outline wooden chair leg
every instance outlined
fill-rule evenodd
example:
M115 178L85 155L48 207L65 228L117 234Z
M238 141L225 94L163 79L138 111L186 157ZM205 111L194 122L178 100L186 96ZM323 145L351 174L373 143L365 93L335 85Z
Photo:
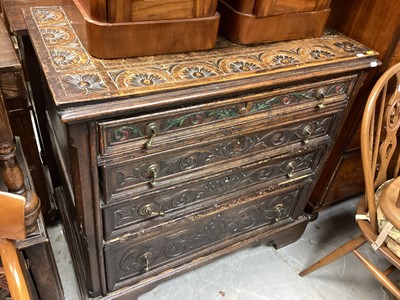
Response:
M320 260L310 266L298 274L302 277L309 274L330 263L337 260L338 259L349 253L355 249L356 249L365 243L366 241L363 235L360 235L360 236L348 242L335 250Z
M384 286L398 299L400 299L400 291L397 286L395 286L391 280L389 280L387 276L368 260L360 254L357 250L353 250L353 252L357 258L361 261L374 276L380 283Z
M386 276L390 275L393 271L397 270L398 269L394 266L392 265L384 271L383 274Z
M20 300L27 300L31 299L23 273L17 254L15 247L14 242L6 239L0 239L0 256L3 262L3 267L5 272L9 290L11 295L12 299Z

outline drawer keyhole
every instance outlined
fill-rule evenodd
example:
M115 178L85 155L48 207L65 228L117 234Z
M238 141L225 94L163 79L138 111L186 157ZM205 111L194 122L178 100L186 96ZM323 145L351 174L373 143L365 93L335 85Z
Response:
M296 163L292 161L293 162L290 162L287 166L287 172L288 170L287 175L290 179L291 178L294 176L295 166L296 168Z
M148 167L147 172L151 178L150 182L149 182L152 187L156 186L158 184L157 179L160 169L159 165L157 164L153 164Z
M304 145L307 145L309 143L309 139L312 133L312 128L310 126L306 126L303 130L304 137L303 141Z
M160 210L159 212L154 211L154 206L152 204L148 204L141 208L140 213L142 215L150 217L154 217L163 216L165 215L164 211Z
M150 149L153 145L153 141L159 131L159 129L158 125L154 123L151 123L146 126L146 133L148 134L149 138L149 140L145 143L145 147L146 149Z
M324 91L319 91L317 97L320 101L317 105L318 108L321 109L325 108L325 96Z
M146 272L150 271L149 270L150 259L152 258L152 254L151 252L147 252L145 253L138 258L144 263L144 271Z
M272 209L274 210L272 210L275 215L275 220L276 222L280 221L280 220L282 216L282 212L283 204L279 204L277 205Z

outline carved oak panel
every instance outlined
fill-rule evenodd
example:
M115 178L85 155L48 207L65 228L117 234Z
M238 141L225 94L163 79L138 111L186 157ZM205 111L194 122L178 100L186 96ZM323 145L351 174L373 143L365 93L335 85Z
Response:
M146 224L140 224L141 228L144 226L149 227L176 218L184 212L184 209L190 206L191 210L212 205L216 205L221 202L237 197L240 190L245 189L251 190L253 193L261 189L268 190L273 190L279 186L307 175L313 174L314 170L323 154L325 147L314 150L310 152L301 153L289 157L287 156L276 160L260 162L241 168L226 171L223 175L219 175L210 179L193 182L175 189L159 193L154 195L132 199L118 205L105 208L103 212L105 223L105 237L109 238L112 233L118 229L118 235L128 231L131 233L137 232L139 227L133 226L146 221Z
M117 283L128 279L137 276L134 281L140 280L140 276L168 264L168 267L172 267L173 262L184 258L188 259L192 255L208 248L208 253L217 243L219 248L234 243L240 235L256 230L261 227L273 224L291 217L300 198L305 190L304 185L295 189L287 190L276 194L258 197L248 200L237 201L234 206L228 205L212 212L196 215L196 218L183 220L181 224L176 224L173 230L164 229L158 230L156 236L129 239L106 246L105 251L105 258L108 278L107 282L109 291L112 291ZM308 185L310 180L306 181Z
M160 140L159 145L164 141L163 136L168 135L177 131L181 131L180 135L183 137L192 135L194 130L205 130L204 126L232 119L248 117L252 115L266 112L273 113L278 113L277 110L295 106L299 106L299 110L304 109L306 104L319 108L335 101L346 99L351 92L355 82L356 76L347 76L336 80L330 80L323 82L312 83L305 86L300 86L294 87L280 91L253 94L247 97L243 96L235 101L227 101L212 105L202 105L188 109L180 109L169 114L168 112L164 113L160 116L153 114L147 117L133 118L109 122L104 122L99 124L101 135L100 153L104 154L118 147L127 143L135 143L131 146L140 149L148 148L148 142L153 138L153 142Z
M306 146L314 139L319 136L330 135L336 121L341 114L340 112L332 115L324 116L314 119L287 125L279 128L274 127L265 131L232 138L224 141L206 145L201 147L191 148L187 150L180 149L179 152L166 153L162 153L158 156L146 157L140 157L132 161L126 160L123 164L109 165L102 167L104 181L103 185L106 203L113 202L117 194L128 190L140 192L163 187L163 182L172 176L178 174L189 174L198 169L209 168L215 164L226 161L228 162L260 153L265 157L269 157L272 149L280 148L294 144L299 142L299 148Z

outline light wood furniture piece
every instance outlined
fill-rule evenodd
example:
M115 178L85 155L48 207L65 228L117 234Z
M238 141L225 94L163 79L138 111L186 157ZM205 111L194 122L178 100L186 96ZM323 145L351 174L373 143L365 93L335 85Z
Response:
M229 39L235 42L243 44L249 44L265 42L291 40L305 38L316 37L322 34L330 12L329 6L331 1L329 0L257 0L219 0L218 11L221 15L220 32Z
M0 275L5 274L6 283L0 279L1 287L9 289L12 299L19 300L30 300L31 298L20 261L16 249L14 240L22 240L26 237L24 217L25 209L25 198L15 194L0 192L0 255L2 266L0 269Z
M63 299L62 289L52 250L49 241L40 211L40 201L36 194L29 172L29 168L21 149L20 139L14 136L9 119L15 117L15 112L6 109L6 103L15 104L15 109L17 110L21 98L17 98L20 93L19 88L24 89L24 87L16 83L22 84L22 80L21 67L18 61L10 40L2 39L2 52L0 70L0 172L1 176L0 181L0 190L5 191L23 196L26 200L25 204L25 225L28 236L25 240L17 241L17 247L20 252L26 259L27 272L31 281L30 285L34 291L33 299ZM26 142L24 146L28 148L28 152L30 147L36 148L35 141L31 138L30 143Z
M47 109L50 131L63 182L63 190L57 190L60 209L83 298L103 296L107 299L133 299L163 281L243 247L263 243L279 248L298 239L303 232L308 220L303 211L313 184L320 174L337 132L370 68L379 64L374 51L333 31L327 31L322 38L247 47L234 44L221 38L214 50L185 54L153 56L114 60L101 60L90 56L74 33L62 7L35 7L25 11L28 29L48 86Z
M365 194L357 207L356 219L362 235L347 243L301 272L299 276L304 276L338 259L351 252L357 257L376 278L380 282L398 299L400 298L400 289L387 277L393 270L400 268L400 231L394 225L399 223L400 215L394 215L394 211L390 211L390 202L394 202L398 212L397 200L399 195L399 172L398 131L400 127L400 116L399 112L400 98L400 62L386 71L381 77L373 88L366 104L361 126L361 145L363 169L365 184ZM357 249L368 242L374 249L379 251L393 266L382 272ZM388 221L388 217L393 220L393 224ZM387 218L385 212L389 213Z
M208 17L212 17L216 14L217 0L155 0L151 1L145 0L122 0L118 1L90 0L80 0L83 4L98 8L106 6L108 8L106 11L107 15L106 22L119 22L140 21L184 19ZM100 2L101 4L94 3L92 2ZM90 2L94 4L89 4Z
M150 1L136 0L121 0L117 1L105 0L70 0L64 1L63 6L73 25L75 30L89 53L96 57L105 59L110 58L120 58L147 55L184 52L210 49L214 47L216 41L220 16L216 11L217 0L154 0Z
M382 62L381 66L371 71L363 86L360 90L350 113L353 117L346 121L333 148L326 165L311 195L306 209L307 213L316 213L341 201L355 197L364 192L364 182L362 176L358 175L362 173L360 145L360 127L363 109L369 94L374 84L386 69L400 61L400 2L396 0L384 0L380 1L368 0L356 0L352 1L340 0L332 0L331 5L331 14L328 22L328 26L337 30L377 51Z

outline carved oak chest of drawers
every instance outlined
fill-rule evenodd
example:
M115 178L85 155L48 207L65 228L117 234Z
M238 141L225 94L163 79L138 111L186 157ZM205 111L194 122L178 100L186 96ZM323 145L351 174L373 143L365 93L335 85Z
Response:
M62 217L83 296L126 299L131 299L167 279L243 247L260 243L281 247L299 238L308 222L303 210L315 181L318 176L343 121L353 98L366 76L368 69L378 64L375 52L333 31L328 31L320 38L247 47L236 45L221 39L214 50L193 53L114 60L101 60L88 56L60 7L40 7L25 11L29 31L48 86L47 111L50 131L64 182L63 191L57 190Z

